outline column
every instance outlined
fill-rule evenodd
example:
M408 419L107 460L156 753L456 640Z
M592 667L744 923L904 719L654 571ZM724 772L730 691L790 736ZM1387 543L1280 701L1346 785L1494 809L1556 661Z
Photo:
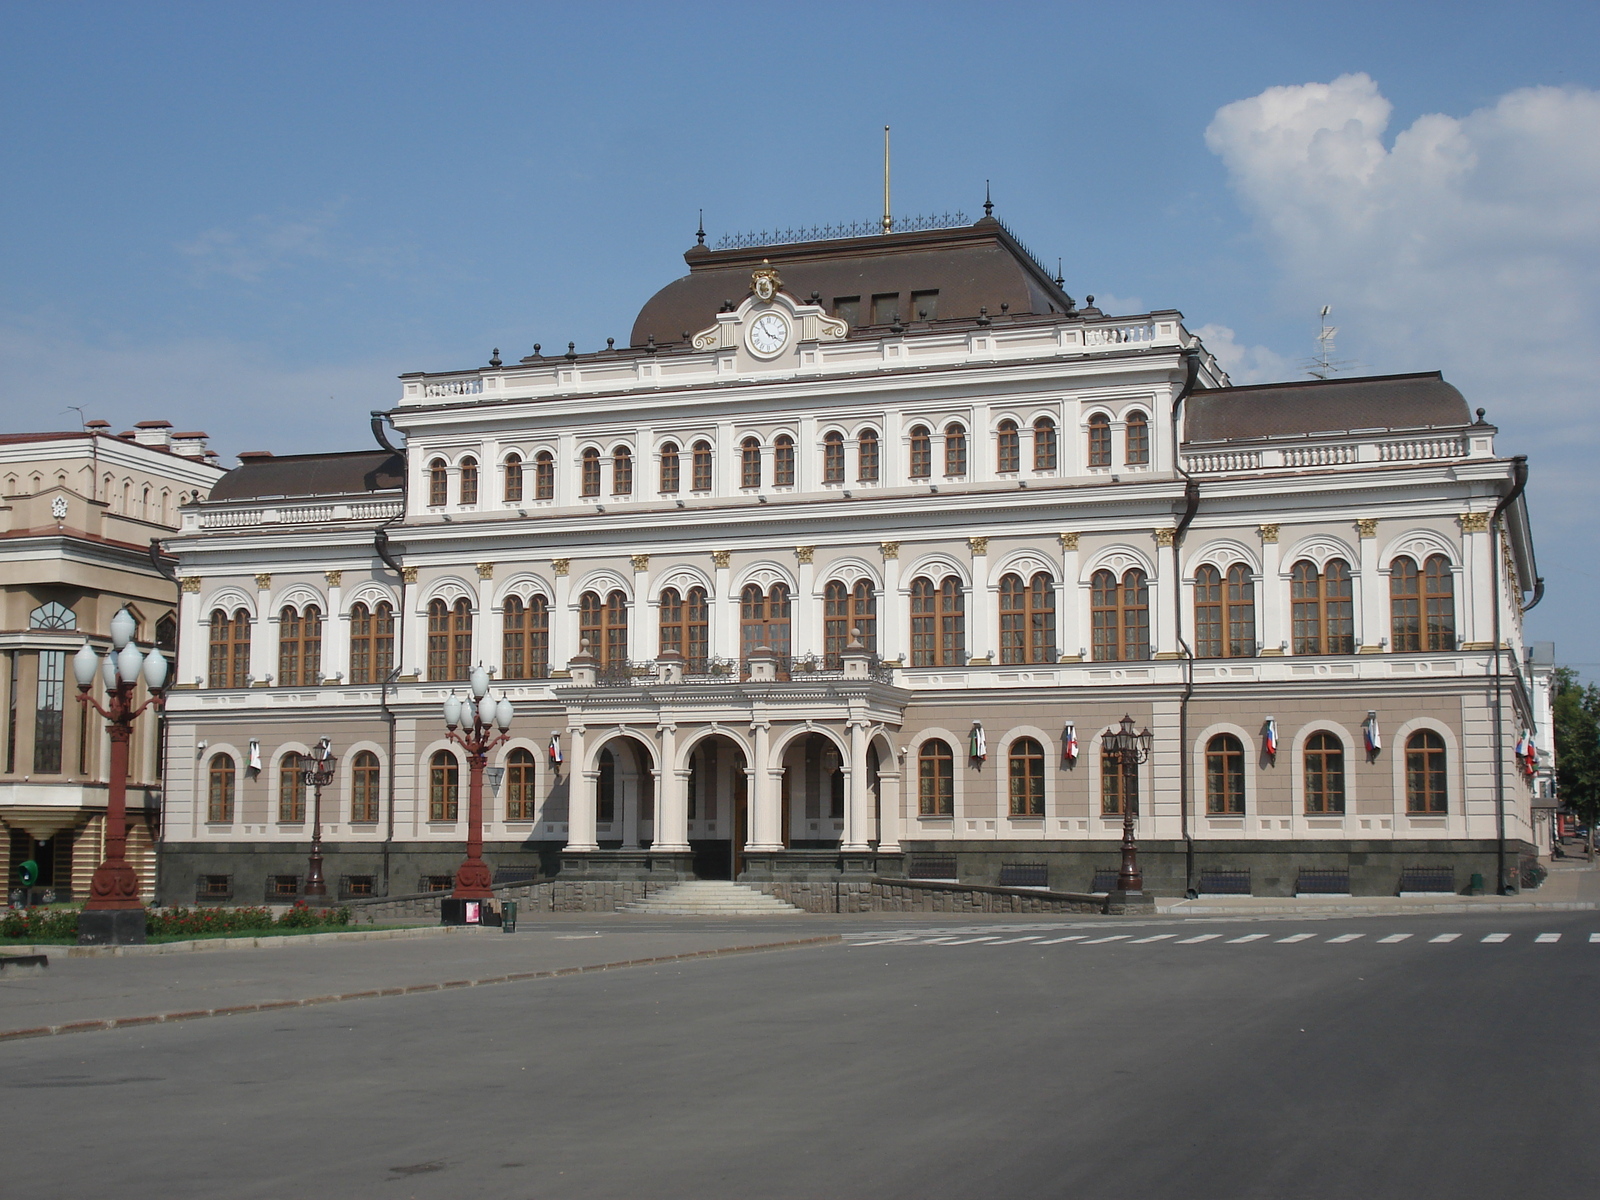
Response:
M655 636L659 625L655 601L651 594L649 570L650 555L646 554L631 555L634 601L628 628L629 657L632 661L641 662L655 657Z
M398 614L404 625L401 653L401 675L411 674L420 679L426 679L426 651L428 635L428 620L426 608L420 597L418 568L406 565L403 569L403 580L406 586L403 590L403 611Z
M970 660L995 661L998 629L991 627L991 618L996 608L988 578L987 537L969 537L972 581L967 619L967 653Z
M556 504L569 507L577 503L579 487L579 469L575 456L575 437L571 434L563 434L558 437L555 462L556 478Z
M738 482L739 459L734 422L717 422L713 446L714 460L713 466L714 496L720 497L739 495Z
M778 794L770 764L770 724L760 720L751 726L755 754L750 769L750 808L746 849L754 851L780 850L782 846L779 829Z
M816 418L804 415L798 422L796 436L796 491L801 493L814 491L818 489L820 449L818 442Z
M881 438L880 478L884 487L901 487L907 483L909 466L907 448L903 441L904 425L901 411L897 408L887 408L884 413L884 423Z
M1156 585L1156 620L1151 631L1152 656L1157 659L1180 659L1181 654L1174 643L1175 627L1177 616L1178 573L1176 560L1175 529L1170 526L1155 529L1157 574Z
M257 592L256 601L256 619L251 634L250 665L249 673L253 678L252 686L266 687L266 676L275 673L278 624L276 614L271 611L271 574L262 573L255 576Z
M900 585L899 542L884 542L879 545L883 560L884 583L878 606L878 652L883 661L898 660L909 663L909 640L905 634L905 600L902 595Z
M596 800L599 770L584 770L586 756L585 743L585 726L573 725L568 728L571 768L569 774L568 819L568 838L566 850L570 852L590 852L598 849L596 830Z
M1355 641L1360 653L1380 654L1383 650L1380 640L1388 637L1388 624L1385 619L1385 602L1387 598L1387 577L1380 574L1378 556L1377 519L1361 519L1356 522L1359 538L1359 577L1360 600L1356 615Z
M348 615L342 611L342 570L325 571L327 590L327 602L323 625L320 671L328 682L334 682L336 677L347 674L349 635Z
M664 723L658 726L659 746L653 850L668 852L685 852L689 851L687 805L690 770L677 767L675 724Z
M731 595L730 550L712 551L715 570L715 593L711 602L710 652L712 656L737 659L740 654L738 635L738 597Z
M1263 656L1280 656L1286 652L1282 647L1288 638L1289 625L1285 582L1281 577L1279 539L1279 524L1259 525L1258 532L1262 542L1262 577L1260 583L1258 624Z
M901 813L901 798L900 793L901 773L892 766L899 759L892 759L889 764L879 763L879 851L883 853L899 853L901 848L898 841Z
M200 597L201 579L197 576L185 576L180 579L178 662L174 667L173 683L194 681L197 686L203 685L209 666L209 617L201 610Z
M552 670L564 667L578 652L577 622L576 614L572 612L570 597L569 560L562 558L552 560L552 569L554 577L554 600L550 616L550 658Z
M797 559L797 592L793 602L791 652L796 658L810 654L821 655L823 648L819 616L821 604L814 592L814 547L807 545L794 548Z
M490 562L479 562L476 569L479 580L477 613L473 625L472 663L483 665L498 674L501 670L502 634L503 615L500 610L494 582L494 564Z
M849 725L850 753L846 800L845 825L841 849L847 852L867 850L871 824L871 791L868 785L866 724L858 720Z
M967 478L978 482L992 480L994 476L996 441L994 432L991 428L990 410L988 404L977 404L972 407L968 444L968 469Z
M1064 532L1057 535L1062 551L1062 569L1058 592L1058 623L1061 658L1068 661L1081 661L1087 654L1089 631L1089 613L1080 589L1079 534L1075 532ZM1065 452L1065 442L1058 442L1058 451Z
M1492 650L1494 629L1493 594L1493 572L1500 569L1489 536L1489 512L1469 512L1461 515L1459 521L1462 530L1465 589L1462 635L1465 649Z

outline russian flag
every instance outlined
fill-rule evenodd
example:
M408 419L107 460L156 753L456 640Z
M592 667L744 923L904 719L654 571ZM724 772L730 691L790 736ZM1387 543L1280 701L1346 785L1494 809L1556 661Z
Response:
M974 721L969 740L969 754L971 758L981 761L985 761L987 757L986 737L982 725Z
M1363 725L1363 729L1366 748L1369 754L1375 754L1381 750L1381 735L1375 713L1369 713L1367 718Z
M558 733L552 733L548 746L548 757L551 765L560 765L564 760Z
M1079 746L1074 722L1067 722L1064 729L1063 740L1063 759L1069 765L1075 762L1079 754Z
M1278 751L1278 734L1274 718L1268 718L1265 723L1264 736L1264 749L1267 755L1275 758Z

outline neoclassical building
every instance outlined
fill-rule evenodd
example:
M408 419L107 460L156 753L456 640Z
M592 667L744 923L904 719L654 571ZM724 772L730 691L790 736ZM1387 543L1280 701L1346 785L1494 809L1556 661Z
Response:
M384 450L246 459L185 514L169 547L182 578L180 659L168 708L171 744L163 877L171 896L293 894L311 830L298 759L326 735L339 764L322 813L330 867L346 894L402 894L437 885L462 855L466 763L446 740L440 704L481 662L518 715L490 770L489 858L498 871L599 878L829 879L903 875L1078 891L1105 886L1126 805L1136 805L1147 880L1156 889L1393 892L1421 876L1459 888L1530 855L1530 788L1513 744L1537 727L1521 615L1538 591L1521 462L1496 451L1497 430L1437 373L1234 387L1176 310L1115 317L1075 301L995 218L969 225L724 249L690 248L687 273L647 300L624 347L523 357L468 370L402 375L395 407L372 421ZM1134 772L1101 756L1101 734L1126 714L1153 734L1153 754Z

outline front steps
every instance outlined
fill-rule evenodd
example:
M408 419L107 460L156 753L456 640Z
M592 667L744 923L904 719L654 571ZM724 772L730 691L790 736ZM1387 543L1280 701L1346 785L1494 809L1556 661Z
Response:
M639 902L623 906L619 911L652 915L743 916L802 914L804 910L745 885L726 881L706 880L690 880L671 886Z

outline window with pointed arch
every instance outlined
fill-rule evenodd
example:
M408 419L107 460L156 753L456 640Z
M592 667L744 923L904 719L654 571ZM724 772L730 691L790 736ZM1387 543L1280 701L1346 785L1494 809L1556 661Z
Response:
M580 637L588 641L590 654L594 656L602 667L621 666L628 662L628 608L626 594L619 589L610 592L603 599L597 591L585 592L579 600Z
M459 763L455 756L447 750L440 750L431 755L429 771L429 822L453 822L458 819L459 807Z
M521 457L513 452L505 459L503 470L503 485L504 499L506 503L521 503L523 499L523 462Z
M1320 571L1311 560L1300 560L1293 565L1291 572L1291 596L1293 653L1297 655L1350 654L1355 651L1353 625L1353 584L1349 566L1342 558L1331 558Z
M169 655L176 651L177 629L177 619L173 614L168 613L163 615L156 621L154 638L156 647Z
M1091 468L1109 468L1112 464L1112 445L1110 417L1102 411L1090 415L1087 422L1087 465Z
M915 479L925 479L932 476L931 433L927 426L917 425L909 433L909 477Z
M747 437L740 443L740 488L753 489L761 487L761 445L756 437Z
M1058 462L1057 428L1055 424L1049 417L1040 417L1033 424L1033 469L1038 472L1052 472L1057 470Z
M1253 657L1256 653L1256 638L1254 588L1248 567L1240 562L1228 568L1226 576L1214 565L1203 565L1196 571L1194 595L1196 630L1195 656L1205 658Z
M478 463L474 457L468 457L462 460L460 467L460 504L465 505L474 505L478 504L479 480Z
M917 761L918 795L919 815L929 817L953 817L954 799L954 757L950 744L940 739L929 739L919 746Z
M440 507L448 504L448 473L446 464L443 459L436 459L430 462L428 470L429 506Z
M444 682L468 679L470 668L473 616L470 602L463 597L450 606L441 598L432 599L428 608L429 625L428 642L428 680L434 682Z
M795 451L793 438L786 434L781 434L774 441L773 482L774 487L795 487Z
M837 670L842 667L842 655L854 637L852 630L859 630L860 640L869 654L876 654L876 598L870 582L861 578L852 586L847 586L843 581L833 580L826 585L824 593L824 664L826 669Z
M504 782L506 798L505 821L533 821L536 815L536 763L534 755L526 747L514 748L506 757Z
M1143 412L1135 409L1127 415L1125 423L1125 461L1127 465L1148 465L1150 461L1150 436L1148 416Z
M741 658L748 660L752 651L765 647L786 658L790 652L791 597L788 587L782 583L775 583L765 590L753 583L745 586L741 592L740 623Z
M713 487L713 466L712 447L708 441L701 440L694 443L692 450L692 469L691 490L695 492L710 492Z
M1443 555L1436 554L1426 558L1420 570L1416 561L1407 555L1393 559L1390 572L1391 616L1391 650L1399 652L1450 651L1456 648L1454 601L1454 579L1449 560Z
M997 431L996 454L996 472L1002 474L1016 473L1020 471L1020 437L1016 422L1008 419L1000 422Z
M1137 760L1104 750L1101 753L1101 810L1103 816L1124 816L1130 810L1137 818L1139 806L1139 774Z
M1120 577L1108 569L1097 570L1091 578L1091 615L1092 637L1091 657L1093 661L1142 661L1150 659L1148 584L1145 572L1139 568L1131 568Z
M1000 635L1000 662L1007 665L1057 662L1055 584L1048 574L1038 571L1026 582L1020 574L1010 573L1002 578L999 589Z
M680 489L680 454L678 445L673 442L666 442L660 447L659 466L659 491L663 494L676 494Z
M600 453L597 448L590 447L583 450L580 459L580 496L585 497L599 497L601 489L601 474Z
M1407 737L1405 745L1406 795L1407 814L1414 816L1440 816L1448 813L1447 782L1447 756L1445 743L1441 735L1431 730L1418 730Z
M349 676L351 684L369 684L381 682L392 672L394 664L394 610L388 601L379 601L374 607L362 601L352 605L350 616L350 651Z
M250 655L251 622L248 611L241 607L231 614L220 608L213 610L210 620L209 636L208 685L212 688L242 688L248 686Z
M674 588L667 588L661 594L658 607L659 617L659 650L661 654L676 653L684 659L686 671L697 674L704 672L709 654L709 604L706 589L692 586L685 594Z
M292 605L281 608L279 617L278 685L288 687L317 686L321 672L322 621L320 606L309 604L298 610Z
M880 449L879 436L876 430L868 428L860 431L857 436L858 474L858 482L875 482L879 480L880 468Z
M1224 733L1211 737L1207 742L1205 755L1206 785L1206 812L1214 816L1237 816L1245 813L1245 753L1242 741L1235 735Z
M549 677L549 610L546 598L536 594L526 600L516 595L506 596L503 607L502 662L503 679L543 679Z
M612 452L612 495L618 497L632 496L633 488L633 461L630 448L625 445L617 445Z
M210 758L208 765L207 821L213 824L231 824L234 818L237 770L234 758L228 753L217 753Z
M956 478L965 476L967 472L967 440L965 428L957 423L950 423L944 431L944 473L946 477Z
M305 818L306 786L303 772L310 761L296 752L290 752L283 755L279 762L279 787L278 822L291 824L303 822Z
M1306 815L1343 814L1345 809L1344 745L1334 733L1318 730L1307 739L1303 753L1305 808Z
M362 750L353 757L350 770L352 783L350 821L359 824L372 824L379 820L381 801L381 771L379 759L375 753L369 750Z
M535 499L542 501L555 499L555 463L553 454L548 451L540 451L535 458Z
M966 666L964 592L960 579L950 574L937 584L925 576L913 581L910 591L911 606L912 666Z
M1045 810L1045 759L1041 743L1030 737L1015 739L1011 745L1008 756L1009 814L1013 817L1043 817Z
M836 430L825 433L823 441L823 463L822 480L824 484L842 484L845 480L845 461L844 438L841 432Z

